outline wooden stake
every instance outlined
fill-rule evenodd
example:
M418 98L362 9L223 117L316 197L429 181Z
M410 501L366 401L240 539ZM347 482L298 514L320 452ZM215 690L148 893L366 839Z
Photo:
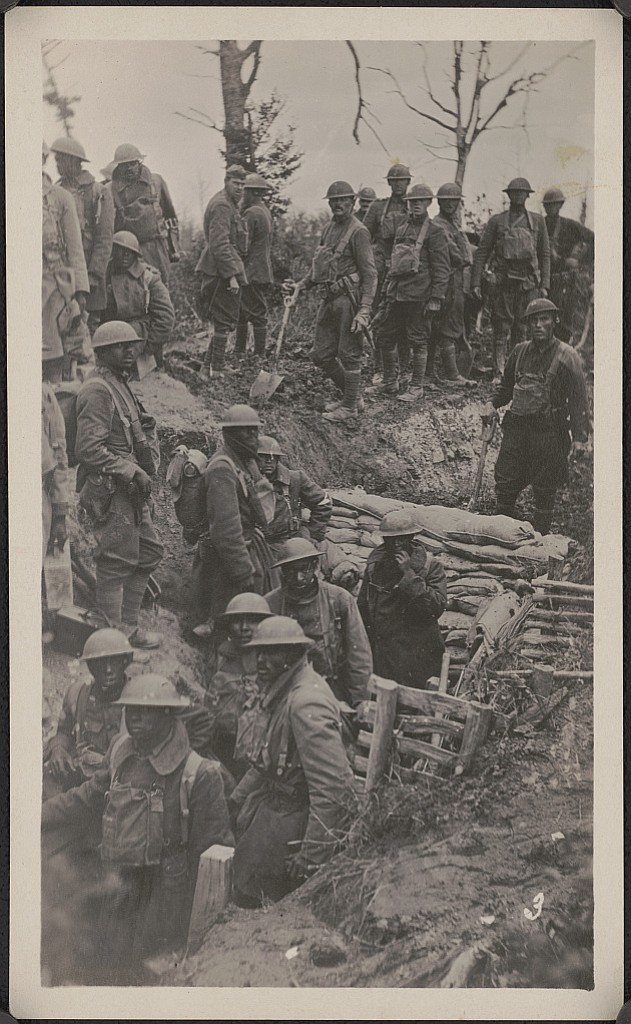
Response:
M557 591L566 591L572 593L589 595L594 593L594 584L580 584L564 581L560 581L549 579L533 584L538 589L551 589Z
M375 788L385 773L391 755L394 723L396 713L398 685L392 680L379 678L375 685L376 696L376 709L375 722L370 749L366 777L366 789L367 793Z
M440 693L447 693L449 675L450 653L446 650L442 656L440 676L438 689ZM435 747L439 747L442 741L440 733L433 733L431 737L431 744ZM437 711L436 718L443 718L441 713Z
M536 666L533 670L530 679L530 685L532 689L538 696L545 697L549 697L554 687L554 670L553 666L541 664Z
M187 951L193 953L199 948L208 930L218 915L227 905L230 899L232 880L232 864L234 853L233 848L214 844L200 855L198 872L189 926Z
M470 701L465 724L465 728L458 758L459 762L466 766L470 762L478 747L484 743L490 730L493 714L490 706L483 705L475 701Z
M562 574L564 566L564 561L563 557L555 555L550 555L548 559L548 579L551 580L558 581L562 580Z

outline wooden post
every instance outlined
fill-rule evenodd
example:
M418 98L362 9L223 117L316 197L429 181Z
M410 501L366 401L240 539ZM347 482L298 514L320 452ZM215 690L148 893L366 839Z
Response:
M396 713L398 684L392 680L380 679L375 684L376 698L376 712L374 729L369 753L365 790L367 794L376 787L385 772L391 754L394 722Z
M199 948L208 930L220 912L227 906L231 896L233 848L214 844L200 855L198 872L188 933L187 951L193 953Z
M469 763L478 747L483 744L490 730L492 719L492 710L490 706L483 705L475 701L470 701L461 745L458 760L465 766Z
M554 687L554 667L551 665L541 664L534 667L530 680L530 685L532 689L538 697L546 698L550 696Z
M446 650L442 656L439 684L438 691L441 693L447 693L449 675L450 653ZM431 737L431 744L436 747L441 746L441 735L437 733L433 733ZM443 717L441 713L437 712L435 717L440 718Z
M561 556L553 555L549 555L548 562L548 570L547 572L549 580L562 580L562 574L564 566L564 560Z

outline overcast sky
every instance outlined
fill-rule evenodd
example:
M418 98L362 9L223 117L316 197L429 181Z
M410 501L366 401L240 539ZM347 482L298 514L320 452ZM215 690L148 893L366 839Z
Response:
M216 132L180 118L174 112L197 108L223 123L218 58L201 54L198 43L154 41L142 42L72 41L58 46L53 59L65 58L55 72L61 92L82 96L76 107L73 135L82 142L92 163L87 166L97 177L120 142L133 142L146 154L146 164L167 179L179 215L200 222L204 204L222 185L221 138ZM436 186L453 178L455 164L436 158L425 146L444 147L451 136L406 109L385 75L365 69L361 82L387 153L364 125L360 126L360 146L351 138L357 98L351 54L342 41L263 42L260 72L251 97L256 102L276 90L287 99L284 121L296 124L296 143L304 153L303 164L287 191L295 208L313 212L327 207L322 198L330 181L340 178L374 187L378 194L387 194L383 179L391 163L397 158L411 166L414 180ZM592 223L594 81L592 43L586 43L569 59L561 62L529 98L524 112L524 96L515 96L471 150L465 181L466 205L473 206L482 192L493 209L502 208L501 188L516 174L527 176L536 192L530 206L537 210L543 190L555 184L564 188L569 198L563 214L578 216L586 187L588 196L588 223ZM410 103L444 117L423 92L422 51L412 42L356 42L362 65L393 70ZM483 112L490 112L513 77L549 67L580 44L538 41L515 64L511 72L488 87ZM428 74L437 98L447 108L454 103L449 83L453 44L431 41L425 45ZM524 43L493 43L491 74L498 74L518 56ZM44 105L44 136L49 143L61 130L50 107ZM452 156L450 149L440 149L440 155ZM528 132L519 126L525 119Z

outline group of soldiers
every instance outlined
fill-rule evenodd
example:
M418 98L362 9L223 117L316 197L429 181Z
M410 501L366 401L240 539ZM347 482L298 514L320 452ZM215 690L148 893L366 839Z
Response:
M176 486L195 485L198 518L184 631L211 651L203 687L177 688L173 681L133 663L159 648L163 638L138 624L144 593L165 552L154 523L153 491L160 461L157 425L130 385L149 356L159 363L174 317L168 290L169 239L178 226L163 180L148 171L134 146L118 146L108 182L97 184L82 167L86 154L73 139L53 143L61 179L55 186L44 173L42 458L43 552L65 547L67 516L72 506L68 450L77 464L76 489L96 541L96 606L110 624L88 638L83 655L91 678L70 686L56 732L46 749L43 821L49 890L59 856L99 892L90 976L121 984L138 978L143 957L185 943L200 853L212 845L234 846L234 900L251 908L286 895L330 857L343 841L354 812L353 758L358 706L366 697L372 671L418 689L439 672L443 646L438 620L447 606L446 572L420 541L414 520L402 509L384 517L356 597L358 572L326 538L333 505L325 487L291 465L252 407L233 404L223 416L220 443L210 457L187 451ZM441 352L445 379L461 386L455 350L466 342L464 324L466 291L479 292L484 270L492 267L496 388L482 415L489 422L508 404L496 474L498 511L512 516L520 490L533 485L535 529L550 530L556 490L566 479L570 446L589 437L589 409L580 358L557 334L561 301L554 289L567 288L568 262L583 259L591 241L577 223L558 217L562 196L548 195L546 220L526 209L529 182L517 178L507 186L510 209L491 218L474 257L460 224L461 190L451 183L438 189L439 216L427 217L434 195L426 184L411 185L409 169L397 163L388 173L389 199L358 195L342 180L326 191L332 216L304 279L286 284L294 294L317 285L322 290L311 357L340 392L325 418L339 424L360 413L363 340L375 332L377 393L414 403L421 398L433 352ZM268 182L234 164L204 214L205 247L198 264L201 307L213 333L200 373L207 380L225 373L228 336L236 331L236 356L245 351L251 323L256 355L264 355L271 276ZM59 401L76 373L78 383L62 413ZM62 883L48 898L58 905Z

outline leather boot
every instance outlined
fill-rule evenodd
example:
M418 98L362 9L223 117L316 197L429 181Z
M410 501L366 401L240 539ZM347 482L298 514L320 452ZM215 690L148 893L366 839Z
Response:
M336 409L330 412L323 413L323 418L331 422L343 422L347 420L356 418L358 414L358 407L360 399L361 371L350 371L344 370L344 379L345 383L342 404Z
M454 338L443 336L441 340L441 350L443 363L444 375L443 379L451 385L458 387L466 387L468 382L465 378L460 375L456 360L456 350Z
M399 389L398 380L398 360L396 350L386 349L382 349L383 371L383 378L381 383L371 385L365 389L366 393L387 396L393 396L397 394Z
M211 367L213 343L214 339L209 342L207 350L206 350L202 364L198 372L199 377L203 380L210 380L211 374Z
M534 512L532 520L532 524L535 531L543 535L549 534L552 523L554 509L540 509L536 508Z
M415 349L413 353L413 368L411 381L409 386L404 393L398 396L398 400L410 403L420 400L423 396L423 389L427 359L427 348L423 349Z
M494 376L493 380L499 382L503 375L505 367L508 340L505 334L494 336L493 348L493 366Z

